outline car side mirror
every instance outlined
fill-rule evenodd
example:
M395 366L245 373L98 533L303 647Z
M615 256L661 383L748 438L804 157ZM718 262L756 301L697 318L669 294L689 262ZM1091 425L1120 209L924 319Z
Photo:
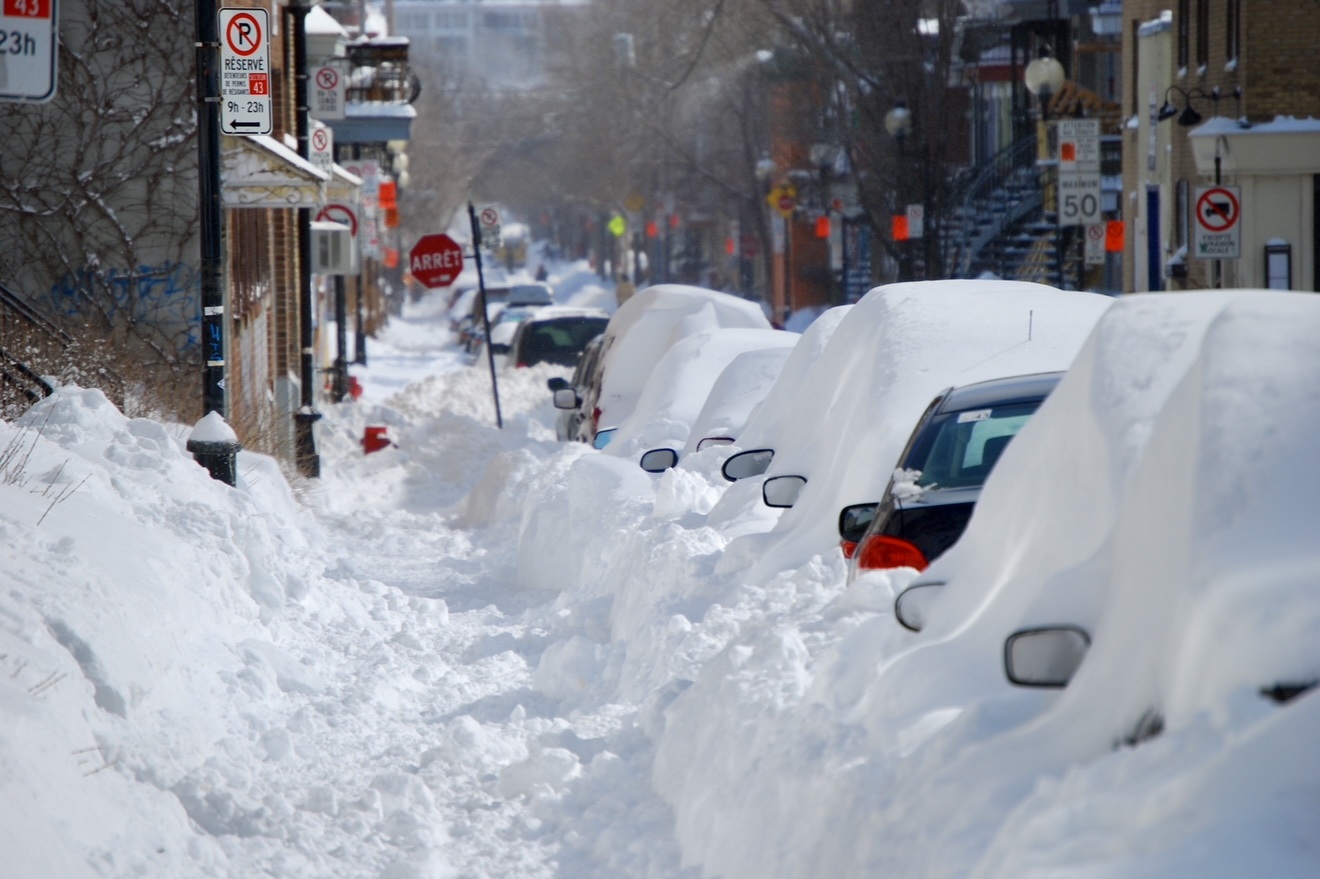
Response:
M594 435L591 445L598 450L604 449L610 442L617 429L616 427L598 431Z
M577 394L576 390L570 387L556 389L553 393L553 402L556 409L565 410L572 410L578 408L581 402L581 397Z
M1042 688L1065 688L1085 658L1090 644L1089 634L1077 626L1059 626L1027 629L1016 632L1006 640L1004 651L1005 671L1009 681L1018 686Z
M678 454L675 450L668 448L651 449L641 456L639 463L643 470L650 473L658 473L663 472L675 466L678 461Z
M768 468L774 456L774 451L770 449L755 449L737 453L726 460L722 468L722 473L728 481L735 481L763 474Z
M842 541L853 543L859 543L873 520L879 504L877 503L847 505L840 512L838 519L838 531Z
M547 385L549 390L553 393L569 387L568 381L565 378L558 376L547 379Z
M763 500L766 505L775 508L791 508L797 502L803 489L807 483L806 478L798 475L784 475L771 478L765 481L762 488Z
M697 444L696 451L701 451L707 448L718 446L734 444L735 440L731 437L713 436L702 438Z
M945 584L936 582L914 584L903 590L895 599L894 608L895 617L902 626L913 632L921 632L929 618L929 611Z

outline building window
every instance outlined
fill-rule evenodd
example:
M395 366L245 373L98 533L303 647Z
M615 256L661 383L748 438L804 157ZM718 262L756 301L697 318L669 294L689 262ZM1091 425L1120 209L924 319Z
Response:
M1132 49L1131 54L1132 60L1131 79L1132 115L1138 115L1141 111L1141 101L1139 89L1140 45L1140 33L1141 23L1140 19L1133 19L1131 23L1131 41Z
M1190 63L1190 0L1178 0L1175 25L1177 46L1176 45L1178 75L1185 75Z
M1210 34L1209 35L1210 23L1209 0L1197 0L1196 25L1197 29L1196 48L1196 61L1198 68L1198 72L1204 74L1209 62Z
M1291 246L1288 242L1273 238L1265 247L1265 264L1266 272L1265 285L1267 289L1287 290L1291 289Z
M1226 58L1230 64L1236 62L1240 49L1240 23L1241 17L1240 0L1227 0L1226 7Z

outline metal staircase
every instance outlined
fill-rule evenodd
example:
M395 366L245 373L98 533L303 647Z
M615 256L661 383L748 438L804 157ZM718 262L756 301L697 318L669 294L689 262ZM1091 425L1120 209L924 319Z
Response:
M54 391L46 376L62 375L71 369L77 369L80 351L77 341L59 326L4 285L0 283L0 419L11 420ZM97 364L88 369L77 370L76 379L85 382L90 378L117 406L122 404L125 382L117 373L105 366Z

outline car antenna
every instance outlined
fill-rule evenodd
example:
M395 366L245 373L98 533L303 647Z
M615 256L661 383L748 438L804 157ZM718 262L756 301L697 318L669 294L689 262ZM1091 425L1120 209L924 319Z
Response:
M1034 310L1029 310L1028 335L1028 341L1032 341Z

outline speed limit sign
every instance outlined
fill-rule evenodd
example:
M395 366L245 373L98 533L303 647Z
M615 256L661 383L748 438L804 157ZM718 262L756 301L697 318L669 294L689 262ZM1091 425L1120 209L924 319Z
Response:
M1063 226L1088 225L1102 222L1102 205L1100 176L1098 172L1061 172L1058 176L1058 225Z

